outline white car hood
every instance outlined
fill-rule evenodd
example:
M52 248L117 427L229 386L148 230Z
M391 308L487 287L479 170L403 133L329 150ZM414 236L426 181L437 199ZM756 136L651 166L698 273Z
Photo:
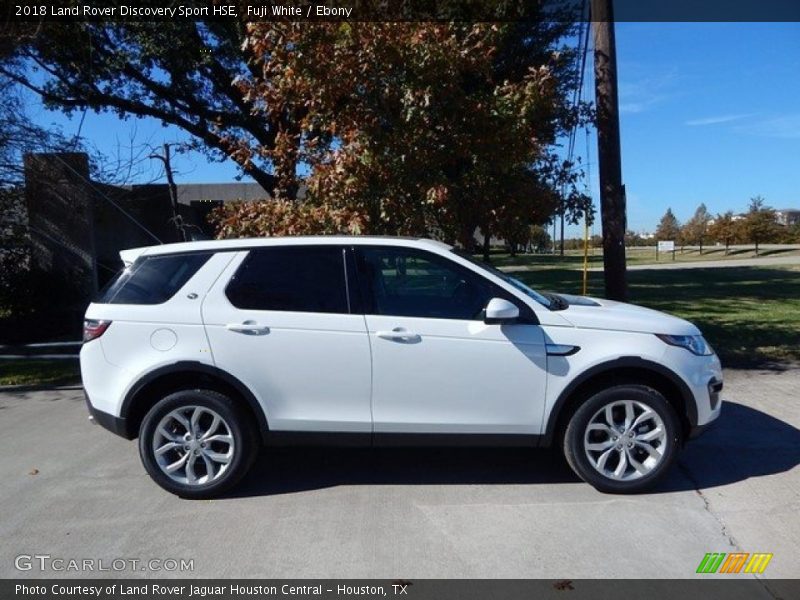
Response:
M662 312L634 305L609 300L564 294L557 294L569 302L569 307L557 313L576 327L583 328L676 335L699 335L700 331L695 325L687 321Z

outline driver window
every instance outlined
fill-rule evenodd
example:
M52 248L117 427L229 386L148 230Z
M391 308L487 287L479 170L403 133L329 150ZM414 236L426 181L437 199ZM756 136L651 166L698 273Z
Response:
M438 255L405 248L358 248L359 275L368 290L370 313L384 315L467 320L478 320L482 318L482 312L492 295L493 285L478 275Z

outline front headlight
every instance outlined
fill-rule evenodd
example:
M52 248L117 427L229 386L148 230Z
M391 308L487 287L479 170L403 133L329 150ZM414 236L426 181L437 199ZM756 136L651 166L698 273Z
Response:
M678 335L656 334L661 340L668 344L684 348L696 355L701 356L708 356L714 354L714 352L710 345L706 342L702 335L689 336L687 335Z

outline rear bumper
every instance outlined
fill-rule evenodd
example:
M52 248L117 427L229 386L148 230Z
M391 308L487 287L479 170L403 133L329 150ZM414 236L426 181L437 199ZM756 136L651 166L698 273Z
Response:
M118 417L99 410L93 406L89 397L84 389L85 398L91 421L116 434L126 439L133 439L134 436L130 434L126 418Z

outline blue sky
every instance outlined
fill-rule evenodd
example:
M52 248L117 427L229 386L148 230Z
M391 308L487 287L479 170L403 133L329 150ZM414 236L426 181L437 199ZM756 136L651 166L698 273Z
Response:
M743 211L751 197L760 194L775 208L800 207L800 23L618 23L617 34L622 140L623 177L627 188L629 229L652 232L667 207L671 207L681 221L687 220L702 201L712 213L728 210ZM112 115L88 113L80 133L86 141L107 155L126 154L130 146L185 140L181 132L148 119L120 121ZM208 163L201 155L193 154L175 159L178 183L231 181L239 173L233 163ZM70 119L35 106L31 109L38 122L60 124L68 135L77 131L80 114ZM141 160L132 173L132 183L159 180L163 175L154 161ZM597 199L596 144L593 131L588 150L591 189ZM586 160L587 151L584 133L579 134L575 151ZM570 228L567 235L579 235L579 228ZM591 98L592 81L589 77L586 86Z
M628 199L630 229L651 230L667 207L671 207L681 221L688 219L699 203L704 202L710 211L744 210L750 197L760 194L775 208L800 207L800 24L708 23L619 23L617 28L623 167Z

